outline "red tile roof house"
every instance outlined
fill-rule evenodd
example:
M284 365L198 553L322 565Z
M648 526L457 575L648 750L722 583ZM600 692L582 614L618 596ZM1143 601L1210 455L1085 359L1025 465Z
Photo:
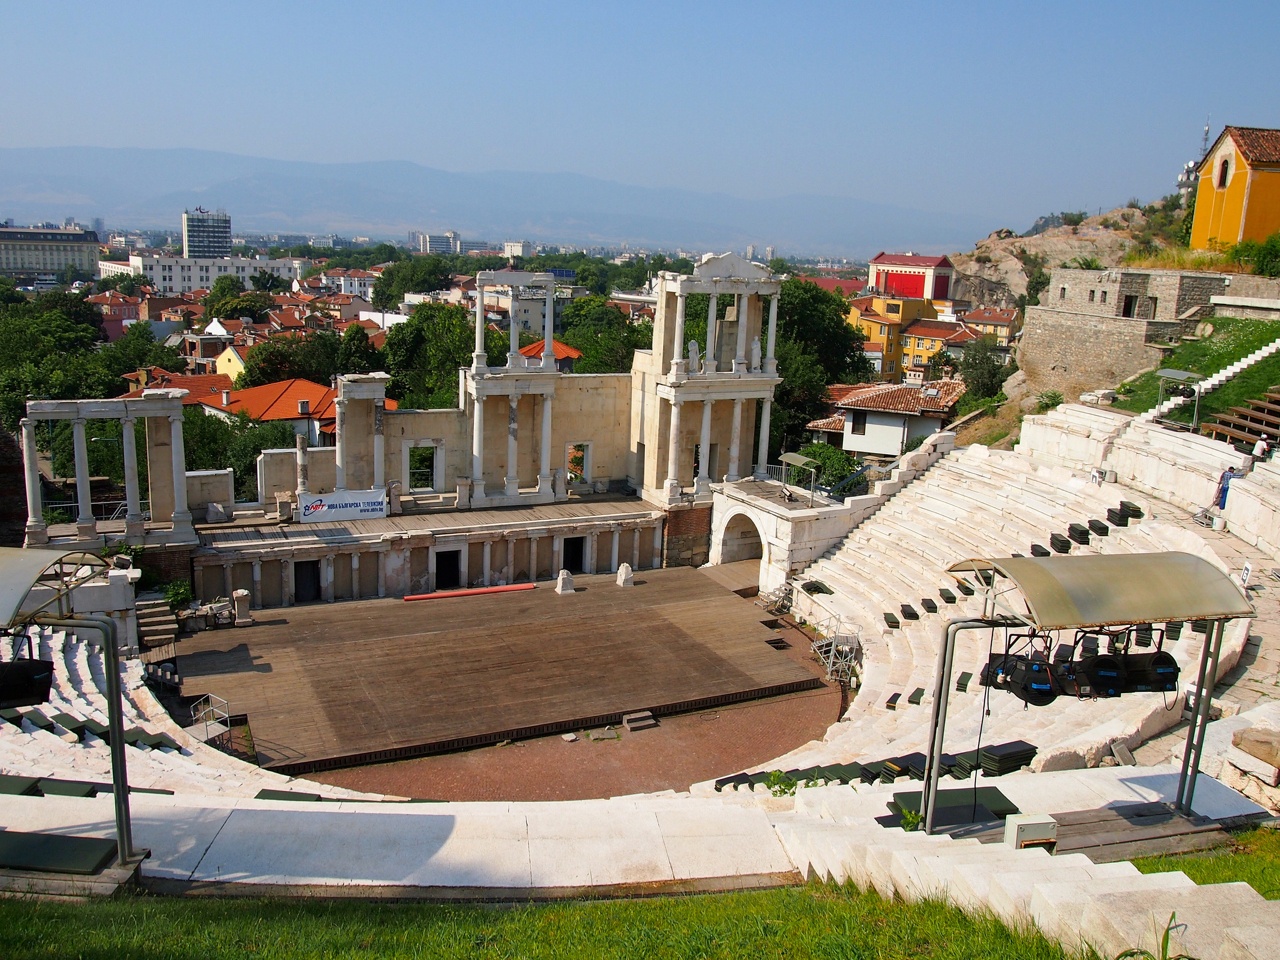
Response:
M85 301L97 307L103 318L103 333L109 341L117 340L123 335L125 328L139 319L141 298L127 296L115 290L111 290L87 297Z
M795 278L820 287L828 292L837 293L849 300L859 296L868 284L862 279L812 276L802 275Z
M333 446L336 411L336 392L329 387L301 379L291 379L275 383L238 390L229 390L224 393L202 399L201 403L207 413L229 419L242 412L255 420L266 422L288 422L296 434L306 437L311 446ZM386 409L394 411L397 407L395 400L386 400Z
M188 375L171 373L159 367L146 367L132 373L124 374L123 378L135 388L124 394L121 399L140 398L146 389L182 389L187 391L187 396L182 399L183 407L199 404L208 399L220 399L222 391L231 389L233 385L231 378L224 374L202 374Z
M807 427L815 432L815 439L831 443L855 455L876 458L897 458L914 440L923 439L940 430L953 418L955 406L965 391L964 382L957 380L926 381L919 385L879 384L861 385L835 404L843 423L836 444L833 418L829 417L810 422Z
M561 373L572 373L575 361L582 357L581 351L558 340L553 338L552 343L552 348L557 370ZM539 340L534 343L529 344L519 350L520 355L537 364L541 363L541 358L543 354L544 340Z

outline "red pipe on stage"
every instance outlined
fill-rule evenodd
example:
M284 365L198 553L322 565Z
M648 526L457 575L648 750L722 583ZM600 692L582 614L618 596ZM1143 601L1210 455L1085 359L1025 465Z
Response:
M408 595L402 598L406 601L413 601L472 596L530 590L537 586L534 582L489 587L462 589L415 595Z

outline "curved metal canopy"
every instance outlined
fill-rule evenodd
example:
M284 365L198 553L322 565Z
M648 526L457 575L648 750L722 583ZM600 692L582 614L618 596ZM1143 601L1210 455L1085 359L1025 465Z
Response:
M67 595L72 587L99 574L106 566L105 561L97 555L80 550L25 548L0 548L0 627L17 625L58 602ZM48 588L49 595L32 598L31 593L38 587ZM69 608L55 611L66 614Z
M1197 556L1182 552L1071 557L968 559L949 566L949 573L995 571L1015 583L1027 602L1031 623L1042 631L1174 621L1214 620L1254 617L1255 611L1239 584L1212 564Z

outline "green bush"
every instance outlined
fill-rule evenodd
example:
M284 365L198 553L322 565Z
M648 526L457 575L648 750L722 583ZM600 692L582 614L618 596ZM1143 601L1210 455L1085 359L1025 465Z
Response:
M1064 396L1060 391L1054 390L1048 390L1041 393L1037 396L1037 406L1038 412L1043 413L1060 405L1064 402Z
M191 584L188 580L179 580L169 582L162 587L166 601L172 609L177 610L189 606L195 599Z

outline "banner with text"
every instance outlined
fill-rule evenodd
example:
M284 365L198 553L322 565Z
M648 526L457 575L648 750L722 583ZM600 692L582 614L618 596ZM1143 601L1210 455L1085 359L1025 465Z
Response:
M385 490L341 491L325 494L306 494L300 501L300 520L304 522L320 522L383 518L388 515L388 502Z

